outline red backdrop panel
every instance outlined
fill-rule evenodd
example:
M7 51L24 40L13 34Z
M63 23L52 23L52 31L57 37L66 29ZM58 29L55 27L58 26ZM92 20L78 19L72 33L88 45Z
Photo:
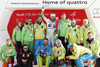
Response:
M8 32L11 38L12 38L12 36L13 28L17 25L17 21L18 19L22 19L24 25L24 23L25 23L27 18L29 17L32 18L32 23L34 24L37 19L37 16L41 14L41 10L17 10L13 12L9 21L7 28L8 28ZM45 9L44 14L47 18L50 18L50 14L53 13L55 13L57 17L59 17L60 20L61 18L62 13L66 13L66 17L70 19L72 18L76 19L76 23L81 26L83 24L82 21L84 18L87 18L86 14L84 9L71 9L73 10L66 9L68 10L63 9L59 9L55 10L53 9L51 10L52 9L46 10Z

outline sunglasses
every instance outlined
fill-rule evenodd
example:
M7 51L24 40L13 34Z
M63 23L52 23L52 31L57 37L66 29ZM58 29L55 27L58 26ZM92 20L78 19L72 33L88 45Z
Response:
M72 22L70 23L74 23L76 22Z
M27 49L29 48L25 48L23 49Z
M41 19L37 18L39 19L37 20L43 20Z
M29 21L27 22L31 22L33 21Z

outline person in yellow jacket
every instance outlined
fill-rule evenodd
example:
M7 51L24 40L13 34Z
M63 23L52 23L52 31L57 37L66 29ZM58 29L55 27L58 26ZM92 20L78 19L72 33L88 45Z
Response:
M34 33L32 21L32 18L28 18L26 23L25 23L23 28L22 31L22 45L27 44L30 51L33 52L33 47L34 37Z
M76 26L76 22L75 19L71 19L71 27L68 27L67 32L66 30L65 42L69 41L67 42L70 43L72 44L75 43L79 44L79 29L77 24Z
M71 59L75 60L75 62L77 66L78 67L84 67L85 66L84 62L87 61L92 58L92 53L88 48L81 46L78 45L74 43L75 44L68 44L67 47L72 53L72 55L68 56L66 56L67 59Z
M80 28L80 42L82 45L83 47L83 45L86 46L84 45L88 37L88 32L92 32L92 33L94 37L95 33L93 27L88 23L88 19L83 19L83 24Z
M89 48L92 52L93 54L92 60L97 60L95 59L99 57L100 48L97 42L98 41L94 39L92 33L90 31L88 34L88 39L87 39L85 44L87 45L85 47Z
M35 53L38 47L43 44L43 41L45 37L45 32L47 28L46 24L44 22L43 24L42 17L43 16L39 15L37 20L35 24L34 25L35 38L34 53L34 61L36 64L36 57Z
M56 67L61 66L62 67L66 67L66 64L64 63L65 57L66 52L64 47L63 46L61 42L62 41L58 39L57 41L56 39L56 46L52 48L52 53L51 58L52 62L51 62L49 67Z

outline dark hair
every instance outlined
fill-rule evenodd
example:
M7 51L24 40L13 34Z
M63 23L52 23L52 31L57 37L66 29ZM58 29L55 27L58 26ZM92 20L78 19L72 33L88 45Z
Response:
M6 41L11 40L9 37Z
M27 17L27 21L29 19L33 19L29 17L28 19Z
M76 19L72 18L71 21L75 20Z
M24 44L23 47L25 46L29 47L28 46L27 44Z
M100 67L100 58L97 58L96 61L96 67Z
M41 14L40 16L39 14L37 18L40 17L42 18Z
M88 32L89 35L91 33L92 35L92 32Z
M48 38L44 38L44 40L48 40Z

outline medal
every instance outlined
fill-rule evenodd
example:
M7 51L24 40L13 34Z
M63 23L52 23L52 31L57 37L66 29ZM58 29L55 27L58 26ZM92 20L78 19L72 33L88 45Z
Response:
M32 33L31 32L30 37L32 37Z

